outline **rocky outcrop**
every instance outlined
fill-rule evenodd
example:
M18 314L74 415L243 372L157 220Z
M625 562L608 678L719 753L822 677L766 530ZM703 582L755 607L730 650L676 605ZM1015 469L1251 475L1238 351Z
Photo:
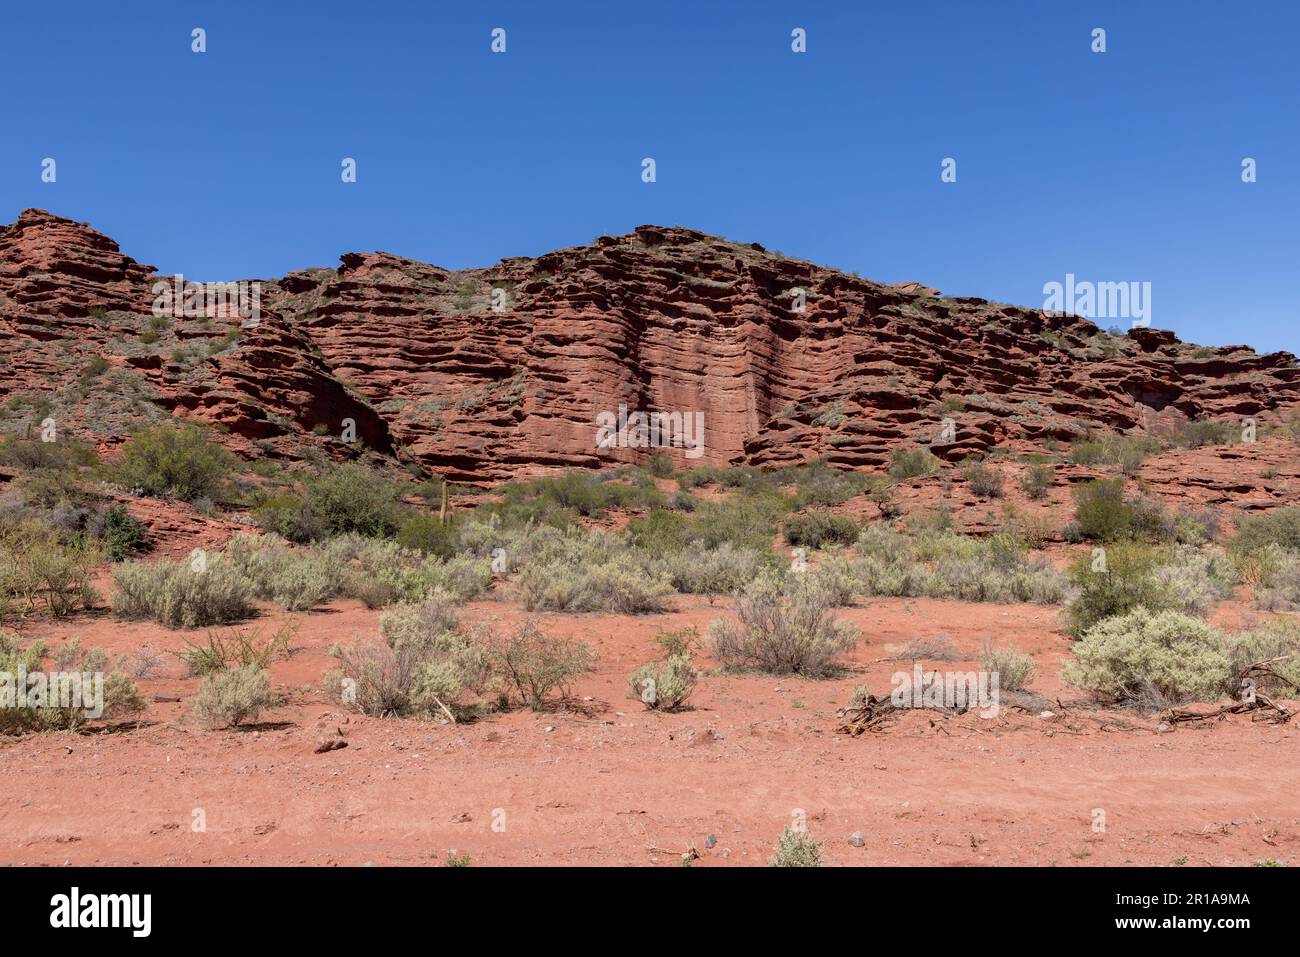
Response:
M669 448L678 464L781 464L820 456L845 467L878 467L898 443L924 443L950 460L998 445L1071 438L1083 431L1158 428L1186 418L1259 416L1300 400L1300 375L1290 354L1259 355L1245 347L1197 348L1157 329L1110 336L1086 320L968 298L949 298L919 283L885 285L686 229L643 226L628 235L475 270L451 271L385 253L347 253L338 268L301 271L262 284L260 324L245 330L228 314L161 322L151 317L153 274L89 227L30 209L0 233L0 328L11 335L0 391L7 400L0 423L10 429L51 408L106 446L121 440L132 424L170 413L216 423L239 454L301 457L373 454L413 462L458 481L487 482L562 466L591 467L642 460L649 449L597 447L598 415L617 411L703 414L704 442L698 459Z

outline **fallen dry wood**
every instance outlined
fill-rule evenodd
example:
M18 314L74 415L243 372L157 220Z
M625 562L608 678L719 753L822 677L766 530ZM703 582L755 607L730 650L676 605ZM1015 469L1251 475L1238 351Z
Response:
M1189 708L1170 708L1163 718L1172 724L1221 718L1228 714L1253 713L1253 720L1261 720L1276 724L1286 723L1293 717L1293 713L1269 696L1257 689L1264 678L1299 691L1300 687L1270 666L1288 656L1277 658L1253 663L1241 671L1237 677L1237 686L1251 689L1243 700L1220 706L1212 710L1202 711Z

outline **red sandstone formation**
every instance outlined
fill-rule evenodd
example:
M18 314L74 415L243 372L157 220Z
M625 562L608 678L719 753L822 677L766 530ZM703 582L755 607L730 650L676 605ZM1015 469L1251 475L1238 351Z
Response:
M560 466L591 467L642 460L649 450L596 448L598 412L704 412L704 456L694 460L672 449L676 464L784 464L822 456L840 466L879 467L899 443L924 443L949 460L1002 444L1071 437L1089 429L1139 430L1186 418L1258 416L1300 401L1300 371L1290 353L1259 355L1246 347L1198 348L1152 328L1111 337L1086 320L971 298L948 298L919 283L885 285L686 229L642 226L632 234L475 270L451 271L384 253L345 254L338 269L307 270L263 284L259 326L242 330L235 316L153 319L154 282L167 279L121 254L116 244L88 226L29 209L0 233L0 325L8 345L0 362L0 427L31 427L46 415L110 448L135 426L172 415L214 423L241 456L343 457L365 450L424 466L453 480L485 482ZM353 420L358 444L343 441L344 420ZM940 437L947 417L955 429L951 442Z

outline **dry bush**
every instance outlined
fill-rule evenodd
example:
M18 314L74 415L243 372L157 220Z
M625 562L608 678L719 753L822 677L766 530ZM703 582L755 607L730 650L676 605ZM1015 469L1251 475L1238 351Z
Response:
M487 666L495 677L504 682L520 701L534 710L543 710L552 692L558 691L562 700L570 697L569 688L573 679L594 669L595 655L588 645L565 638L546 636L534 621L525 621L512 632L504 636L486 635L482 642Z
M777 849L769 862L770 867L822 867L820 846L809 833L786 827L779 838Z
M756 670L771 674L798 674L820 678L836 670L836 659L858 642L858 628L835 619L835 598L820 581L810 576L792 576L783 581L771 574L755 580L737 600L736 620L721 619L709 624L708 635L709 650L722 667L731 670Z

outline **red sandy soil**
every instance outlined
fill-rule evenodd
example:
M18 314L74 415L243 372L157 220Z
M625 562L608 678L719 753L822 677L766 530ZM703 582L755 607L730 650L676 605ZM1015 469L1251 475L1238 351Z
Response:
M873 599L843 613L864 631L847 676L827 681L707 674L682 714L654 714L626 695L627 672L657 654L652 638L660 629L706 625L730 604L678 597L673 612L655 617L537 614L544 629L592 643L599 656L598 670L577 683L571 709L537 714L522 710L457 725L347 715L318 692L331 644L378 630L378 613L346 600L301 617L292 653L270 669L292 700L250 731L207 731L188 715L198 684L172 655L141 691L180 693L182 703L151 704L143 723L101 733L32 735L0 742L0 861L7 864L440 864L453 849L479 865L677 865L692 846L701 855L695 866L766 864L782 828L801 810L829 865L1246 865L1269 858L1291 866L1300 851L1300 726L1253 723L1244 717L1157 733L1158 716L1089 711L1062 688L1058 672L1069 642L1054 631L1055 609L1026 605L975 605L927 600ZM1039 666L1031 690L1048 699L986 719L913 712L885 731L853 738L833 731L855 683L887 692L891 674L911 663L883 660L910 639L943 633L971 660L932 665L941 669L969 670L987 638L1031 652ZM23 634L56 642L73 637L122 655L144 646L170 653L205 635L91 615L64 622L31 624ZM464 620L512 623L524 614L503 598L467 605ZM1239 626L1251 613L1232 601L1221 607L1215 621ZM316 755L316 740L339 729L349 747ZM270 631L292 617L270 609L249 627ZM1105 832L1093 830L1095 808L1105 812ZM202 809L206 831L192 830L195 809ZM861 832L865 847L850 846L852 832Z

